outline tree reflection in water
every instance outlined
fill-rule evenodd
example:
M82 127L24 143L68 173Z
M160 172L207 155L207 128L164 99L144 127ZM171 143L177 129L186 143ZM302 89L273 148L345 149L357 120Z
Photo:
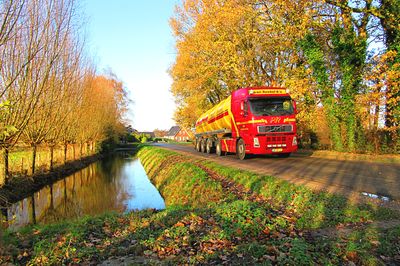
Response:
M124 212L136 209L152 208L159 209L165 208L164 201L156 189L150 182L139 160L126 154L119 154L94 163L68 177L42 189L29 197L14 204L7 211L7 217L11 228L17 228L29 224L33 224L37 222L44 223L50 223L62 220L76 218L85 215L95 215L110 211Z

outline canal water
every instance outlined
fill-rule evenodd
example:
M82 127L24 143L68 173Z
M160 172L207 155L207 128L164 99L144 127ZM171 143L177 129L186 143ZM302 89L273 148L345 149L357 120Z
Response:
M7 215L9 228L18 228L27 224L42 223L50 223L62 220L71 219L88 215L96 215L111 211L121 212L120 213L151 208L160 210L165 208L165 204L163 199L155 187L151 184L139 159L133 157L125 153L121 153L92 164L68 177L48 186L26 198L10 206L3 215Z

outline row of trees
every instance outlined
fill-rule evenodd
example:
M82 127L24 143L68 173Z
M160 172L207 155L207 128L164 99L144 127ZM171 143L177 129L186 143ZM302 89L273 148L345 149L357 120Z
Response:
M91 62L85 55L80 25L80 15L75 0L5 0L0 2L0 145L3 152L4 173L0 176L0 185L6 183L9 176L8 156L11 149L17 144L23 143L32 147L32 173L35 173L35 159L38 145L46 145L51 155L50 168L52 168L54 147L62 144L67 155L68 144L80 144L81 155L85 143L89 143L92 149L95 142L100 141L111 136L120 128L121 117L126 107L126 95L122 83L113 75L97 76Z
M299 104L300 113L298 118L303 141L317 138L325 142L329 148L341 151L382 151L386 146L386 151L396 152L400 150L400 36L400 2L395 0L358 0L354 1L338 0L296 0L292 1L278 0L183 0L181 6L177 6L174 17L170 21L176 40L177 58L170 70L173 81L172 91L176 98L179 106L175 116L178 123L191 127L200 114L229 95L231 91L239 87L266 85L288 87Z

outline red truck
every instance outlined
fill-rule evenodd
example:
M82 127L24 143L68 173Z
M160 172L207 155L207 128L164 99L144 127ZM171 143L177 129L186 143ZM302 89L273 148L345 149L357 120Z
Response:
M290 96L288 92L285 88L272 87L253 87L249 88L242 88L232 92L230 96L203 114L196 122L195 133L196 140L195 147L197 151L202 152L211 153L215 151L218 156L224 155L228 152L236 153L241 160L245 159L246 155L251 154L275 154L281 157L288 157L293 152L297 151L296 122L295 116L296 112L296 103Z

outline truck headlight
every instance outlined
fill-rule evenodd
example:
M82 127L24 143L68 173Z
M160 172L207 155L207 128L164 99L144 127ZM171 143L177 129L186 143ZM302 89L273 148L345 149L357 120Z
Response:
M253 143L254 145L254 147L260 147L259 140L257 137L254 137Z

